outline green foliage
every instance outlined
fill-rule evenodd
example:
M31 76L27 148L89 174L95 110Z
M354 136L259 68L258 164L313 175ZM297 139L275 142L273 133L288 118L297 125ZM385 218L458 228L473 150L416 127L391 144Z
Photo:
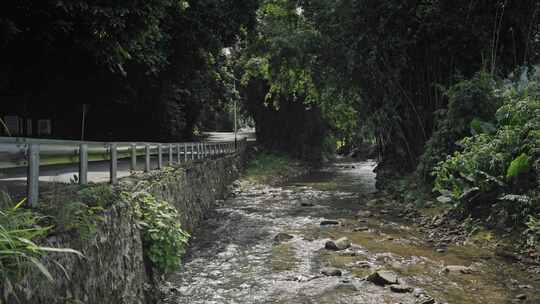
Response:
M496 104L484 108L484 93L492 94L478 85L476 78L444 94L446 90L438 89L456 84L456 78L470 78L480 70L488 70L490 74L500 71L506 75L518 65L537 61L540 47L539 41L533 38L538 31L539 3L533 0L521 1L402 1L398 0L382 1L364 0L352 1L312 0L301 2L304 16L320 34L320 44L325 46L317 57L321 79L336 77L341 84L358 89L360 97L356 109L361 116L361 124L371 124L384 160L409 169L420 162L425 164L419 170L420 175L427 180L434 165L455 150L454 143L469 131L469 123L475 117L487 122L494 118L482 119L482 113L492 111ZM519 42L512 38L517 28L524 34ZM448 122L446 113L441 113L443 109L457 113ZM440 133L433 138L430 133L433 129ZM536 50L531 52L525 51L527 45ZM433 140L424 149L424 145L429 138ZM513 45L512 41L522 45L525 49ZM457 101L454 108L452 100ZM530 24L536 24L532 30ZM425 157L418 159L425 152Z
M43 218L30 210L22 208L24 200L14 206L0 210L0 290L3 290L3 297L10 297L14 291L18 281L34 269L38 271L42 274L49 280L55 280L47 269L40 260L47 252L69 253L76 254L82 256L80 252L70 249L54 248L39 246L34 242L50 233L50 227L45 227L41 225Z
M506 175L507 179L512 179L517 177L524 173L528 172L530 168L528 157L525 153L523 153L512 161L508 167Z
M423 182L432 182L431 172L436 165L454 152L460 149L458 141L467 136L485 133L493 133L495 130L492 123L495 119L494 115L500 105L500 99L496 94L496 90L498 86L492 77L483 72L478 74L472 80L462 80L451 87L446 91L446 95L449 99L448 110L439 112L440 116L437 120L436 130L431 137L425 144L425 151L421 157L416 172Z
M251 177L256 179L265 176L277 175L287 170L290 165L291 161L287 156L278 154L266 153L258 153L253 160L249 161L248 167L246 173L248 177Z
M105 208L118 200L118 196L114 190L108 185L95 185L85 187L73 194L56 191L48 195L37 210L46 216L46 221L51 225L54 232L59 233L70 233L78 236L77 240L83 243L92 242L95 238L97 234L97 225L104 220L102 214Z
M503 99L503 103L494 115L497 119L496 132L492 133L480 133L463 139L458 143L461 149L437 165L434 170L435 182L434 190L440 193L450 195L457 204L466 203L459 200L463 194L472 189L477 189L480 194L472 204L482 205L493 201L482 202L481 197L499 197L499 201L508 202L503 206L516 217L517 222L525 220L528 214L536 212L540 207L537 202L538 194L535 190L539 185L540 136L540 96L537 92L540 73L534 77L524 85L521 83L507 84L505 89L498 93Z
M177 210L169 203L162 200L158 200L153 196L144 192L140 192L132 195L125 193L123 195L127 200L136 204L139 206L137 213L139 220L139 224L142 231L142 236L145 256L151 261L153 267L164 273L175 271L181 266L181 259L185 251L185 247L188 242L190 235L182 229L179 220Z
M534 246L540 244L540 213L535 216L530 215L526 224L528 228L525 232L527 236L527 241L529 245Z

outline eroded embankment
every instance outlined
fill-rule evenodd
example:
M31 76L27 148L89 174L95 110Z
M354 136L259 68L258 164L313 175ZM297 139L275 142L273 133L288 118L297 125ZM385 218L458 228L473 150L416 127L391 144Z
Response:
M187 303L331 303L386 303L421 304L436 303L469 304L540 303L540 283L527 273L495 255L472 244L458 245L450 243L442 250L424 239L416 227L408 224L400 217L401 211L373 199L374 185L373 162L361 163L337 164L279 186L271 186L244 180L235 183L234 195L225 200L209 217L196 232L186 258L184 269L169 279L165 287L169 292L164 302L168 304ZM380 284L380 280L366 279L371 273L384 271L386 279L396 277L401 285ZM347 237L351 246L346 241L343 250L327 250L327 241Z
M44 258L44 263L54 279L53 281L46 280L42 274L36 271L17 284L14 291L21 303L89 303L107 303L116 304L151 303L155 297L152 286L157 278L146 256L139 223L138 206L131 201L125 199L126 195L114 195L114 201L103 203L104 208L97 208L92 223L77 223L81 225L91 225L93 231L86 231L85 238L81 239L82 234L76 229L50 236L40 243L53 247L73 248L84 253L84 259L72 254L53 253ZM159 200L167 200L179 211L181 227L189 232L207 215L216 200L224 196L227 191L227 186L238 176L244 165L244 154L213 160L190 163L177 167L145 174L140 174L121 180L120 185L113 190L117 193L130 194L142 191L147 192ZM65 202L58 198L56 203L71 204L68 198ZM17 303L12 294L9 303Z

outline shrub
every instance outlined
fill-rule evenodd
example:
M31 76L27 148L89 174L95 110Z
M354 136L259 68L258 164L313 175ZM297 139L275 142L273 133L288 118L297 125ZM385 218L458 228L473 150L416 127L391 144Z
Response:
M182 229L179 223L178 213L176 209L166 201L158 200L153 196L145 192L138 192L131 196L124 192L124 196L129 200L133 201L138 205L137 214L139 218L139 223L142 233L145 257L151 262L153 267L163 273L167 273L176 270L180 267L183 254L190 235Z
M461 138L472 135L483 133L491 133L496 130L492 123L495 119L495 113L501 102L501 98L496 94L497 82L488 74L483 72L478 74L472 80L462 80L448 89L445 94L448 99L448 109L439 111L435 113L435 121L436 126L435 131L429 140L425 143L425 151L421 157L416 171L416 175L425 181L432 182L431 172L438 163L454 152L460 150L460 146L456 144Z
M497 93L502 97L503 103L495 115L497 122L495 126L496 132L481 133L462 139L458 144L462 149L448 157L437 165L433 172L435 179L434 190L451 197L454 202L461 204L460 197L472 189L481 194L493 194L486 197L520 197L524 199L512 200L513 204L508 204L504 206L523 222L529 214L540 208L536 203L538 194L534 189L538 187L540 168L540 96L538 88L540 81L540 75L525 85L517 84L509 85L503 90ZM476 204L483 203L477 199ZM503 198L498 201L508 201Z

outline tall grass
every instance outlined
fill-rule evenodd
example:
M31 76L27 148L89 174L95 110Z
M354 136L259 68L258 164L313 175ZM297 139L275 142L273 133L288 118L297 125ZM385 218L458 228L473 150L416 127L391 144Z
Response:
M24 204L25 200L23 200L14 206L0 210L0 287L3 291L3 296L7 302L7 298L14 294L15 287L18 281L24 277L29 271L36 270L40 272L47 280L54 281L53 277L47 268L40 260L45 254L49 252L70 253L82 256L80 252L72 249L47 247L36 245L35 240L46 236L51 227L42 227L39 223L43 218L30 210L20 207Z

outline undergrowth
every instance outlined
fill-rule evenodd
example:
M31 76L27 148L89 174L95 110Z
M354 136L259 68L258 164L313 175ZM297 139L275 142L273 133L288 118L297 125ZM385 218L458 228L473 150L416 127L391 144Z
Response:
M190 236L180 225L178 212L171 204L166 201L157 199L147 192L139 192L134 194L126 193L121 194L125 200L135 204L139 227L141 230L145 256L151 263L154 269L157 269L161 273L168 273L177 270L181 265L183 255Z
M20 281L31 271L36 270L42 274L48 280L52 281L55 280L47 268L40 260L49 252L65 253L76 254L82 257L82 254L76 250L64 248L55 248L38 245L36 242L48 235L52 227L43 225L44 217L31 210L24 208L25 199L14 206L8 206L4 203L0 212L0 289L2 292L2 297L7 303L12 299L16 299L15 291Z
M460 139L457 143L458 149L436 165L433 169L434 183L434 191L440 195L439 200L449 202L466 213L475 216L485 216L496 221L499 227L515 226L528 227L526 231L530 245L540 239L540 231L538 217L540 210L539 178L540 174L540 69L529 80L522 75L519 82L506 81L505 85L492 87L492 91L502 102L493 116L492 123L487 123L486 128L474 118L471 123L471 135Z
M249 162L246 174L248 178L256 180L263 180L271 176L277 176L285 174L290 168L292 161L289 157L279 154L264 152L260 152Z

